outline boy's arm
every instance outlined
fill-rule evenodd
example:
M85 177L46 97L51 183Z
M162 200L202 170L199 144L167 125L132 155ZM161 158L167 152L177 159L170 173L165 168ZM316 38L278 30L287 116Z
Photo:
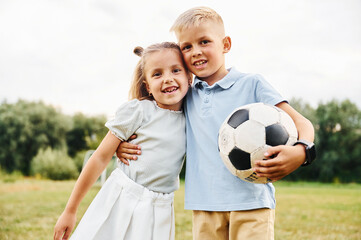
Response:
M274 181L279 180L293 172L305 162L306 156L305 147L299 144L295 146L280 146L272 147L265 153L266 161L262 160L256 161L254 169L258 176L263 176L269 178ZM306 140L310 142L314 142L314 129L312 124L309 120L304 117L294 109L286 102L282 102L276 105L276 106L280 108L289 114L295 123L296 127L298 131L298 139ZM270 156L277 156L273 158Z
M124 141L120 143L116 151L116 154L119 160L124 163L124 164L129 165L129 160L137 160L137 155L141 155L141 147L138 145L133 144L125 141ZM134 133L127 141L135 139L137 137Z

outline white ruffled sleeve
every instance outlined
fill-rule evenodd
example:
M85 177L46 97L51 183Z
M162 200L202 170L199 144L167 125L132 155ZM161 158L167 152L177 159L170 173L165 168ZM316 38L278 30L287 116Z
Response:
M143 112L142 107L139 100L135 99L121 105L116 112L114 119L112 119L106 122L105 125L114 135L122 141L126 141L129 137L135 133L137 129L141 126L143 119Z

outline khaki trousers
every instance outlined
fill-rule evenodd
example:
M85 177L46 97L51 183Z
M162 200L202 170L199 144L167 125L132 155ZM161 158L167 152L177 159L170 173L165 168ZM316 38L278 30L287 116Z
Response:
M266 240L274 240L274 233L275 209L257 209L255 210L220 212L203 211L193 210L193 239L196 240Z

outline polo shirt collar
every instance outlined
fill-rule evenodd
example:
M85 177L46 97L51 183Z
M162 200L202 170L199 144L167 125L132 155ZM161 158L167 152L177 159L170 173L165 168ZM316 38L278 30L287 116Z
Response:
M224 89L227 89L233 85L237 80L238 71L233 67L227 70L229 71L228 73L225 77L214 84L214 85L218 85L220 87ZM208 84L197 77L195 77L194 82L195 89L196 88L201 88L208 87Z

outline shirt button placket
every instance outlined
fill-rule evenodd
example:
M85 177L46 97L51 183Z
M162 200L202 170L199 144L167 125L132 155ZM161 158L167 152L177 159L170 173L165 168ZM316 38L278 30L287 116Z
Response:
M211 102L212 94L211 90L206 88L204 91L203 104L202 111L203 109L203 115L209 115L211 112Z

